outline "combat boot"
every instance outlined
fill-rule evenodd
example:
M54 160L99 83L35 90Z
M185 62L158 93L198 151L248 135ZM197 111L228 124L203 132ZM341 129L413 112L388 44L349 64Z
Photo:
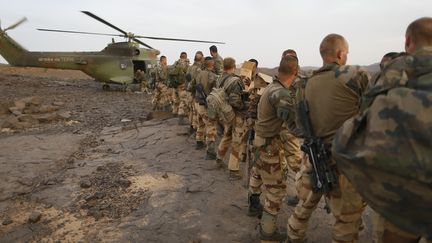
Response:
M187 125L188 124L186 120L184 115L178 115L178 125Z
M216 164L218 168L222 169L226 168L225 164L222 159L217 158L216 160Z
M279 231L277 228L276 221L277 216L269 213L265 211L263 211L259 229L260 239L260 240L264 241L268 241L283 242L287 240L287 234Z
M196 133L196 129L192 126L190 126L189 133L191 135L197 134Z
M249 194L248 199L249 207L248 212L248 216L252 217L256 217L260 218L262 217L263 207L260 202L260 194Z
M200 150L206 147L205 146L205 145L203 141L196 141L196 150Z
M215 151L215 142L213 141L210 142L209 141L207 147L206 158L204 159L209 160L215 160L217 157Z
M288 196L287 199L287 205L295 207L293 206L296 206L298 204L299 200L298 196L297 195L295 196Z
M229 172L229 179L230 181L234 181L242 179L242 178L239 171L235 171L231 170Z

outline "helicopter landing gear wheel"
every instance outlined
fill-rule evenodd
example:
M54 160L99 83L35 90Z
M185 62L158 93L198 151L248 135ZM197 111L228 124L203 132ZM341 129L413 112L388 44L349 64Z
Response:
M122 85L122 91L125 92L131 92L132 90L129 84L125 83Z
M107 91L111 90L111 88L108 84L104 84L102 87L103 90Z

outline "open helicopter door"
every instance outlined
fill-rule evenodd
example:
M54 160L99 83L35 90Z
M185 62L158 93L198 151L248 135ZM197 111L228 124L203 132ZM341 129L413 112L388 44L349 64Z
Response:
M145 61L139 60L133 60L132 63L133 61L134 68L134 72L135 74L138 69L143 71L145 72L147 71L147 67Z

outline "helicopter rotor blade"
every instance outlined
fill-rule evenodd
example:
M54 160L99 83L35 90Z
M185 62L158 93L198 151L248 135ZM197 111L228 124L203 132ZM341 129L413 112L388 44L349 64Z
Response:
M83 13L93 18L106 25L107 25L123 34L124 34L125 37L129 36L127 35L129 34L125 31L110 23L103 19L88 11L80 11Z
M135 36L135 38L141 38L157 40L175 41L190 42L204 43L217 44L226 44L223 42L212 41L202 40L184 39L174 38L156 37L146 36Z
M65 30L49 29L40 28L36 29L40 31L53 32L68 33L77 34L81 34L96 35L109 36L124 37L124 35L116 34L97 33L91 32L73 31Z
M25 22L28 20L26 19L28 18L24 17L23 18L19 20L19 21L14 24L10 26L3 30L5 31L5 32L9 30L13 29Z
M134 41L150 49L154 49L154 48L145 43L138 39L134 38L133 39Z

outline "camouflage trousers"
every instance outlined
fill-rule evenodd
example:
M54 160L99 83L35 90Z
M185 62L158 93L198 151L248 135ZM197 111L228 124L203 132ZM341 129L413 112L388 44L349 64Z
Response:
M163 95L165 95L168 102L171 106L171 109L175 108L174 107L173 96L174 98L175 89L171 87L168 87L167 85L167 92ZM171 112L174 114L177 114L173 112ZM177 110L178 112L178 109Z
M239 171L240 166L239 157L246 153L245 143L247 130L246 122L243 116L237 113L232 124L224 124L224 133L222 138L219 144L217 154L217 158L223 160L228 150L231 148L231 153L229 158L228 169L232 171Z
M169 100L168 100L166 95L168 91L168 87L164 84L160 82L159 81L156 85L154 92L154 94L152 100L152 104L155 109L160 109L164 107L169 104Z
M191 92L187 92L188 94L188 117L190 125L195 129L197 129L198 125L198 120L197 122L198 116L198 114L196 106L198 104L195 102L195 98L193 97Z
M207 113L207 109L204 105L200 105L196 102L196 108L198 115L198 123L196 135L196 141L204 141L204 139L207 143L216 141L216 134L217 134L216 130L215 121L209 119Z
M335 220L332 230L332 234L333 242L358 242L358 235L362 221L361 217L366 205L359 194L344 175L339 175L338 180L338 186L327 196L329 205ZM312 168L305 155L303 161L300 172L296 177L296 189L300 200L295 208L293 213L288 220L288 234L291 239L295 241L301 241L305 239L309 219L311 215L316 208L323 194L313 192L311 184Z
M378 214L378 213L374 212L373 216L373 220L374 230L373 239L375 243L409 243L414 242L416 243L420 241L421 237L410 233L405 231L394 225ZM430 240L423 239L423 242L432 243L432 239Z
M178 110L178 115L181 116L188 116L189 110L189 97L191 97L190 95L188 98L188 93L186 90L186 85L184 84L182 84L177 88L179 101Z
M302 152L300 148L300 143L299 139L295 136L294 136L292 132L288 130L283 130L281 133L281 138L283 145L282 155L285 159L288 167L294 172L296 173L300 171L300 169L302 162Z
M300 143L298 138L293 135L287 130L281 131L281 143L279 153L279 160L281 164L282 168L284 172L290 169L294 172L297 173L300 169L301 164L302 160L302 153L300 149ZM255 165L254 165L250 171L249 190L252 194L260 194L261 192L262 180Z
M148 83L146 80L141 80L140 87L141 92L147 92L148 94L149 90Z
M176 115L182 116L186 116L187 114L187 95L186 88L185 84L181 84L175 89L174 90L172 96L172 113Z
M254 145L257 149L257 156L255 166L252 166L250 182L250 189L253 194L258 194L261 192L260 188L262 184L265 188L264 193L264 210L273 215L277 215L280 210L281 204L283 199L286 195L286 191L285 174L282 161L282 157L280 152L283 148L281 140L278 136L271 139L267 139L256 136L254 140Z

